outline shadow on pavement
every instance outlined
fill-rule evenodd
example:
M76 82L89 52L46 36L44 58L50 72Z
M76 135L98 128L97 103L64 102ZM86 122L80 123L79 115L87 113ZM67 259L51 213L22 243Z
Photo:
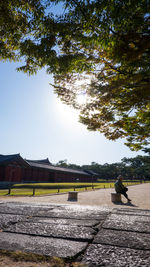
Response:
M121 205L134 207L138 207L138 206L130 202L125 202L127 203L121 202L117 202L119 203L113 203L116 205Z

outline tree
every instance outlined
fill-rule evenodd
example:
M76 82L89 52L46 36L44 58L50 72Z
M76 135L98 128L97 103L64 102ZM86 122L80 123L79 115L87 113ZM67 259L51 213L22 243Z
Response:
M108 163L102 164L104 165L95 162L91 162L91 164L87 165L82 165L82 166L71 163L67 163L67 160L60 160L55 166L68 168L75 169L79 170L79 169L84 171L87 170L92 171L98 174L98 178L102 180L106 179L107 180L116 179L118 175L122 174L125 180L126 179L146 179L150 179L150 149L146 147L145 152L149 154L147 156L143 156L139 155L133 158L124 158L120 161L122 162L108 164Z
M14 59L23 57L26 64L18 69L32 74L42 67L47 66L47 71L54 74L55 86L55 91L62 101L80 110L80 121L86 125L89 130L96 130L102 132L108 139L115 140L119 138L126 138L126 144L132 149L137 150L146 147L150 142L150 50L150 8L148 0L79 0L53 0L43 1L12 1L6 0L0 7L9 2L8 9L11 10L13 16L21 13L21 22L13 27L13 31L18 33L16 40L10 33L10 39L3 33L2 54L2 58L10 58ZM62 3L64 7L63 15L56 17L48 13L47 6L53 4ZM1 21L6 32L11 33L10 23L5 29L5 24L6 14L4 13ZM85 103L81 105L77 100L80 95L84 97ZM32 7L38 2L35 9ZM25 3L18 7L19 3Z
M12 1L10 0L0 1L0 38L1 36L0 43L0 55L1 59L5 60L7 59L11 60L15 60L19 59L21 47L24 43L31 35L36 33L32 33L35 29L35 25L34 24L39 21L38 17L41 17L43 8L42 7L40 1L31 0L24 1L16 0Z
M149 144L150 140L150 40L150 22L149 5L146 0L139 1L129 0L126 1L118 0L109 1L105 0L97 1L65 1L69 10L65 18L66 27L61 38L62 51L63 55L60 56L58 65L55 71L55 83L57 83L56 91L62 100L80 109L81 111L80 121L87 125L89 130L97 130L103 133L109 139L113 140L125 137L130 148L137 150ZM78 105L77 94L82 94L87 96L87 100L85 104L81 106ZM78 85L81 79L81 86Z
M61 167L66 167L67 169L68 166L66 158L65 160L60 160L57 164L56 162L56 166Z
M4 61L9 60L18 61L23 62L23 65L16 70L23 71L27 73L32 74L36 73L39 69L47 65L52 64L53 58L55 58L55 51L52 49L55 45L55 36L53 33L53 28L54 20L51 15L46 15L47 8L51 5L51 1L43 0L6 0L0 2L0 59ZM45 26L47 23L48 19L49 31L48 30L45 35Z
M149 154L148 156L142 156L138 155L137 157L131 158L124 158L123 157L122 162L125 164L126 168L132 169L133 175L133 176L137 176L139 178L145 178L149 179L150 177L150 158ZM129 173L129 170L128 171Z

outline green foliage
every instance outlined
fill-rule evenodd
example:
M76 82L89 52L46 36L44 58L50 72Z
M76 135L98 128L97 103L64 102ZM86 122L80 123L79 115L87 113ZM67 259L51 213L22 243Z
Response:
M69 0L29 0L25 1L15 0L14 1L6 0L0 2L0 49L1 59L18 60L22 59L26 63L17 70L26 72L30 74L36 73L38 69L47 66L47 73L53 73L55 82L55 91L62 101L80 110L80 121L86 125L89 130L102 132L109 140L115 140L119 138L126 138L126 145L135 150L139 150L147 146L150 142L150 49L150 6L148 0L88 0L75 1ZM50 13L52 4L63 4L64 11L60 17ZM78 104L78 95L84 95L86 100L84 105Z
M63 55L55 72L55 81L58 85L56 91L62 100L80 109L81 111L80 121L85 124L89 130L97 130L103 133L109 139L113 140L125 137L127 141L126 143L131 149L138 150L148 145L150 140L150 56L150 40L149 21L150 17L149 10L149 5L147 1L105 1L63 1L69 10L64 19L67 26L64 31L61 37L62 51ZM75 95L81 93L86 93L88 97L86 104L79 107ZM91 83L80 86L76 83L77 78L83 80L88 76ZM62 69L62 59L67 63L67 67ZM73 60L69 61L69 66L67 60L71 56Z
M12 1L10 0L0 1L0 55L1 59L5 60L9 59L10 60L19 60L22 53L22 50L26 45L28 38L31 38L31 35L36 35L37 27L35 24L40 22L43 12L43 8L40 0L37 1L33 0L29 0L25 1L21 0L16 0Z
M132 169L133 171L133 176L135 176L143 178L150 178L150 156L138 156L134 158L125 158L121 161L126 164L127 168Z
M117 163L107 164L109 163L102 164L104 165L94 162L93 162L89 165L83 165L81 166L73 164L67 163L67 160L65 160L65 167L69 169L71 165L75 169L88 170L93 171L98 174L98 178L102 180L105 180L116 179L119 174L123 175L125 179L139 179L137 180L144 179L150 179L150 149L147 148L143 151L149 155L143 156L139 155L133 158L123 158L121 162ZM58 161L60 162L64 162L63 159L62 161Z

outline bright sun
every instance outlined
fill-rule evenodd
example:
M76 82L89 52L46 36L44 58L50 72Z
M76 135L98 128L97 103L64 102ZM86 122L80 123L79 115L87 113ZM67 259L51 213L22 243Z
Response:
M79 113L77 110L63 103L62 103L60 99L57 99L56 104L57 113L60 119L61 118L63 123L64 119L66 123L67 121L68 123L72 121L78 121Z
M77 127L81 125L80 123L79 125L79 114L80 114L79 110L77 110L65 104L59 99L57 97L56 104L56 111L62 123L63 123L63 121L67 122L68 124L70 123L73 127L72 123L73 121L74 126ZM86 92L86 84L87 86L90 82L91 81L89 77L86 79L77 79L75 82L75 86L77 86L77 88L76 103L81 107L87 103L90 99Z
M79 105L84 105L86 102L87 98L86 94L82 95L84 94L80 94L76 96L76 100Z

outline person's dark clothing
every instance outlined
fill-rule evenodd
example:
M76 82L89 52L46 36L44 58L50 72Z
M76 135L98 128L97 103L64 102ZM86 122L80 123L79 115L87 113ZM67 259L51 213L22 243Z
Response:
M126 188L124 189L122 189L119 193L124 195L127 200L128 200L128 196L126 192L129 190Z
M127 189L122 183L121 180L117 180L115 183L115 189L116 193L119 193L124 195L127 200L128 198L128 196L126 192L128 191L128 187Z

